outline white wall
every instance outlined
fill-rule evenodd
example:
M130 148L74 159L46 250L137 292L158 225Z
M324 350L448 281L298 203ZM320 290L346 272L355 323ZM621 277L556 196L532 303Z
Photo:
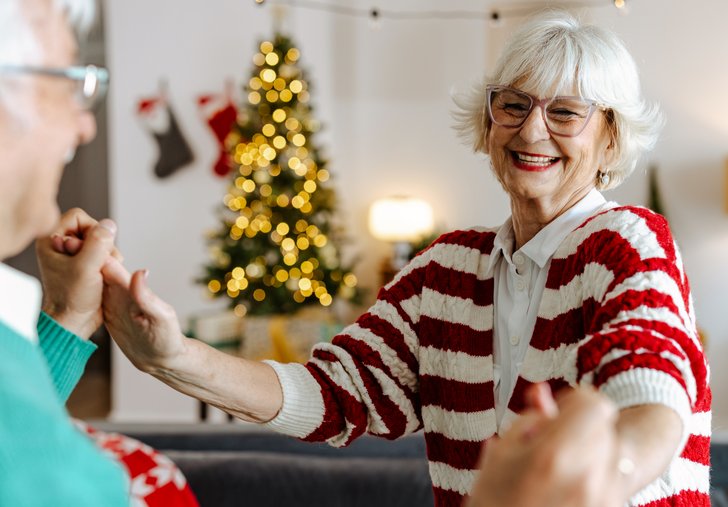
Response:
M453 86L463 90L485 70L494 46L511 24L496 29L482 21L383 21L380 30L371 30L368 20L293 9L286 23L301 49L315 87L313 101L326 128L318 140L326 146L347 226L357 251L367 253L357 270L364 284L374 287L378 265L387 248L370 237L366 229L366 211L374 198L405 192L431 201L443 229L501 222L508 214L507 202L482 157L471 155L450 130L450 92ZM247 81L256 40L272 33L270 9L256 6L252 0L159 1L107 1L108 59L114 78L110 99L112 164L111 187L113 217L120 223L120 244L130 268L150 268L150 283L157 292L176 307L183 322L192 314L222 307L205 299L193 280L207 259L203 233L216 225L215 211L227 184L211 175L210 166L215 157L214 140L195 110L194 99L199 93L221 90L226 77ZM692 6L678 0L639 0L624 17L608 5L587 12L589 19L616 30L625 40L640 66L646 95L662 102L669 123L651 159L661 168L663 196L692 281L700 324L710 340L716 426L728 426L728 369L720 361L728 348L728 318L724 309L728 279L728 216L722 212L722 161L728 154L728 106L724 91L728 89L728 44L721 39L728 6L723 0L708 0ZM137 97L154 92L161 76L167 76L179 119L197 155L197 162L164 182L151 177L156 147L134 119L133 106ZM127 420L174 419L194 419L194 403L136 372L120 354L114 355L114 417ZM487 9L487 3L472 1L394 0L387 3L389 9ZM645 203L646 187L645 173L639 173L610 197L625 203ZM373 4L359 0L354 4L368 9Z

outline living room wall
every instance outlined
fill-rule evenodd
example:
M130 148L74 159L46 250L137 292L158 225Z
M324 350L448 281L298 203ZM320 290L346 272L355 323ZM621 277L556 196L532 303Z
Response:
M451 91L468 87L491 63L496 45L518 20L508 19L498 28L483 20L382 21L380 28L372 30L369 20L291 8L283 24L298 43L314 89L311 96L325 128L319 138L330 159L345 224L353 241L348 254L366 252L357 271L362 284L375 289L379 265L388 248L370 236L365 225L368 207L375 198L407 193L430 201L441 230L480 224L498 225L508 214L508 203L482 156L472 155L450 129ZM119 245L130 268L150 268L150 285L177 309L184 324L191 315L222 309L221 302L210 302L193 282L208 258L203 233L216 225L215 211L228 183L211 175L216 153L215 141L196 108L195 98L205 92L222 92L226 78L233 77L239 86L246 81L257 40L272 35L271 7L257 6L253 0L159 1L128 0L106 3L107 48L113 83L109 99L110 129L110 195L112 215L120 225ZM663 199L691 279L699 322L708 339L715 400L715 427L728 428L728 318L725 311L728 282L728 216L724 210L724 161L728 155L728 65L728 44L722 40L728 5L721 0L707 0L694 5L676 0L642 0L628 3L629 13L622 16L610 3L584 11L582 15L621 34L639 64L646 95L660 102L668 120L662 139L641 169L621 188L607 196L619 202L645 204L647 193L646 162L657 165ZM139 373L117 352L114 356L113 418L120 420L194 420L196 403ZM195 162L164 181L152 176L157 146L135 118L134 105L140 97L156 93L161 78L167 79L171 101L196 157ZM488 10L494 2L417 0L391 0L386 7L395 10L449 9ZM330 0L335 3L369 9L373 4L359 0Z

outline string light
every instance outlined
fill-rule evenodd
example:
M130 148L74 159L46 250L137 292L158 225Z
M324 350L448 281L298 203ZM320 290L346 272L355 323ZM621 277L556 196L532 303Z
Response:
M502 21L502 17L499 11L492 11L490 14L489 21L491 26L496 28L501 26L503 23Z
M494 25L498 25L505 18L515 18L527 16L533 13L533 6L524 4L520 5L514 3L511 7L488 11L458 10L406 11L391 10L374 7L368 9L337 5L327 3L315 0L276 0L267 3L279 5L286 5L291 7L325 12L359 18L369 18L372 28L378 29L383 19L399 21L432 20L488 20ZM559 4L565 8L595 8L609 6L610 2L603 0L578 0ZM624 9L626 0L613 0L614 6L618 9ZM261 5L266 0L255 0L256 4Z
M379 9L375 8L372 8L369 13L370 23L370 25L372 29L377 30L381 28L380 15Z

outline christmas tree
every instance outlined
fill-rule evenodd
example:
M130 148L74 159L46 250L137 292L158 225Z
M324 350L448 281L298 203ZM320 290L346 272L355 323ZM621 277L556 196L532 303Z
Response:
M234 163L233 180L223 201L220 228L210 236L212 260L200 282L205 284L213 297L229 297L231 306L239 316L294 312L307 304L331 305L336 296L354 300L358 295L356 278L341 260L341 231L334 221L335 194L328 184L330 177L327 164L314 140L320 124L313 118L309 92L310 86L298 64L300 53L289 38L278 34L272 41L263 41L253 59L255 67L246 88L247 100L226 143Z

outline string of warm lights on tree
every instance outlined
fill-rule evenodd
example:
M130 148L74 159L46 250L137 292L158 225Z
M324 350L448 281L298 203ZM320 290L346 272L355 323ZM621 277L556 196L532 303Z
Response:
M328 183L330 177L325 160L313 140L319 125L311 113L309 84L298 64L300 53L288 37L278 34L273 39L262 41L253 59L254 69L246 87L246 101L226 142L236 170L224 200L220 228L210 236L212 262L206 268L206 275L199 280L213 297L228 296L237 315L253 314L292 313L302 305L317 303L325 307L330 306L336 297L355 299L358 294L356 277L342 261L339 246L341 235L334 220L335 196Z
M460 20L464 21L481 20L496 22L506 18L515 18L527 16L533 13L534 8L543 8L544 4L522 3L515 3L510 6L485 11L479 10L410 10L410 11L383 9L377 7L363 8L337 5L313 0L254 0L257 5L282 5L300 9L318 11L358 18L367 18L375 25L385 19L397 21L436 20ZM620 10L626 9L626 0L586 0L549 4L549 7L570 8L599 8L612 6Z

